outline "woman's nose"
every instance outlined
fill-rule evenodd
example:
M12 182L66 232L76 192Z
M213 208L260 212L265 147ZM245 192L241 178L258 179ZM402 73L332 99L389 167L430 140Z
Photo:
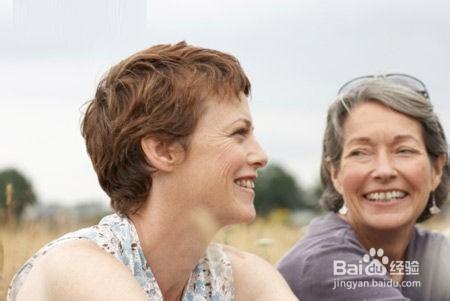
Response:
M253 139L253 141L252 146L248 155L249 164L255 167L256 168L262 168L267 165L268 161L268 158L266 154L256 139Z
M389 154L383 152L378 155L375 164L376 164L374 169L372 175L375 179L383 182L387 182L393 179L397 176L397 172L393 161Z

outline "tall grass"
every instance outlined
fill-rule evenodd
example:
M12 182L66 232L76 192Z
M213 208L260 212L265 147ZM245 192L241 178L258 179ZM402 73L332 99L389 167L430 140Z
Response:
M0 257L0 261L3 259L2 265L0 262L0 301L6 294L7 288L13 276L23 263L45 244L66 232L72 230L73 226L55 227L45 221L22 224L17 224L9 223L0 229L0 248L3 254L3 258Z

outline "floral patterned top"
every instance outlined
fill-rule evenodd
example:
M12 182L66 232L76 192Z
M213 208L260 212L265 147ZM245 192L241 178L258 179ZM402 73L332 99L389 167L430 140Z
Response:
M163 301L162 294L154 276L146 260L134 225L126 216L113 214L105 217L97 225L66 234L58 239L47 244L23 265L13 278L8 291L8 300L14 301L20 288L33 266L35 260L46 253L51 248L66 241L80 239L88 239L94 242L105 251L111 254L129 268L140 285L150 300ZM201 258L191 274L189 281L182 298L183 301L201 301L206 300L223 301L234 300L234 290L231 263L220 244L210 244L205 255Z

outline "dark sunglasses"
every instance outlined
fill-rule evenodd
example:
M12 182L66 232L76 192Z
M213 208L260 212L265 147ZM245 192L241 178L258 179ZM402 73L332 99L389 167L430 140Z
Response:
M429 101L429 94L424 83L420 80L412 76L406 74L396 73L388 73L390 74L361 76L353 79L345 83L338 91L338 95L347 93L357 87L370 80L375 79L385 79L390 81L396 84L404 86L411 89L416 92L420 93L422 95Z

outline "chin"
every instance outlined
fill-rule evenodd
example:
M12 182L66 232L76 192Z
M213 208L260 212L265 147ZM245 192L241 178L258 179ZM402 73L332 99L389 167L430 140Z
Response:
M231 216L232 224L248 224L254 221L256 217L256 212L254 204L254 193L250 194L248 193L242 194L234 194L232 201L233 207L231 212L233 212L233 216Z
M254 221L256 217L256 211L253 205L252 208L248 210L247 214L243 216L242 221L239 222L241 223L248 224Z
M377 214L366 217L366 223L372 228L378 230L393 230L411 226L415 224L415 220L417 220L401 214L387 213Z
M249 224L255 220L256 216L256 211L253 205L253 203L251 206L247 206L239 208L238 209L240 210L234 211L233 217L228 217L226 220L228 221L223 224L229 225L234 224Z

